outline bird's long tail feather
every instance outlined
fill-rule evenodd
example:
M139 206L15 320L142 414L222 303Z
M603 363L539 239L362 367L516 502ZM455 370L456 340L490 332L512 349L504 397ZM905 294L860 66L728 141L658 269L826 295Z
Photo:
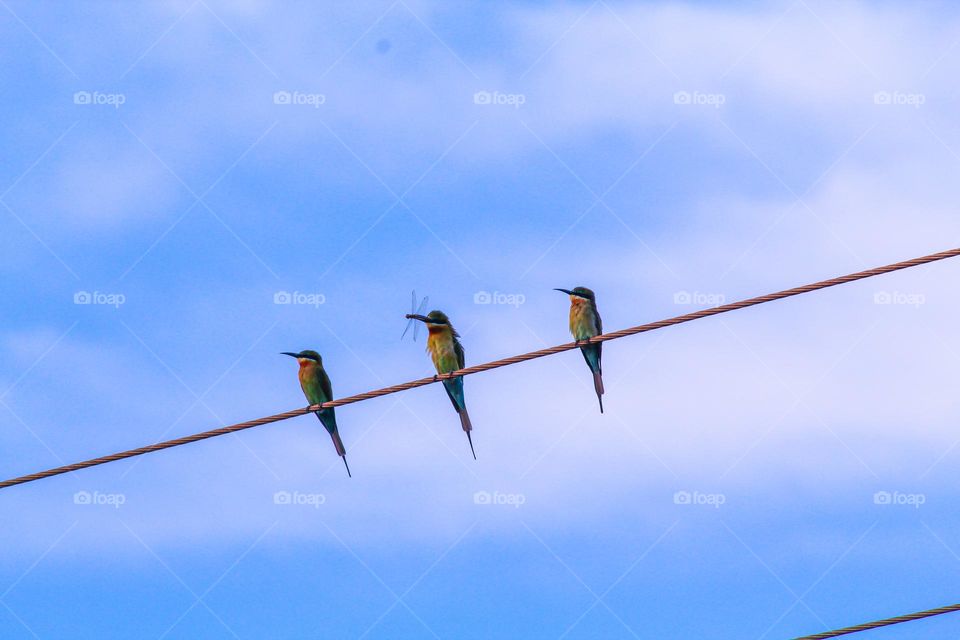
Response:
M593 374L595 389L598 399L601 413L603 413L602 395L604 394L604 389L603 385L602 376L599 371L595 371Z
M466 434L468 438L468 440L474 460L477 460L476 454L474 448L474 446L472 442L471 432L466 430Z
M593 375L595 388L599 403L601 413L603 413L602 396L604 392L601 371L601 354L602 344L590 344L581 347L581 351L584 358Z
M345 448L341 439L337 431L332 431L330 434L338 455L342 457L346 454Z
M333 431L330 435L338 455L342 458L346 468L349 477L352 477L346 457L346 451L342 441L337 431Z
M473 457L476 461L476 455L472 441L471 430L472 432L472 424L466 409L465 408L458 411L460 417L463 430L467 435Z

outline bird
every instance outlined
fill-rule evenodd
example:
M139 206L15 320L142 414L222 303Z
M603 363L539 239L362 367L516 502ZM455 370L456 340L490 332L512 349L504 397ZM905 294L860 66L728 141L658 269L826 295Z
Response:
M555 290L569 295L571 303L569 314L569 329L575 340L578 343L603 333L602 326L602 321L598 311L594 292L588 288L579 286L571 290L559 288ZM580 349L587 364L593 374L594 384L600 407L600 412L603 413L602 396L604 392L601 363L602 343L590 343L580 345Z
M438 375L464 368L465 364L464 350L457 333L446 314L435 309L425 316L420 314L407 314L406 318L416 320L425 323L428 329L427 350L430 355ZM462 377L455 378L442 380L445 390L460 418L462 429L466 433L474 459L477 460L471 436L472 424L465 403Z
M300 365L298 377L304 396L311 405L320 404L333 400L332 388L330 379L323 366L322 359L319 353L313 350L304 350L297 353L289 352L282 352L282 354L296 358ZM338 431L335 414L335 408L331 407L314 412L330 435L338 455L342 458L349 477L352 477L346 457L346 451Z

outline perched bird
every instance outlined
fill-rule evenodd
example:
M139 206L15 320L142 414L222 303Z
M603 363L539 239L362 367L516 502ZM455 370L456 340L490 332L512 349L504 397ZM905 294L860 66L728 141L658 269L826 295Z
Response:
M324 403L334 399L330 380L323 366L320 354L312 350L305 350L298 353L286 352L281 353L296 358L300 366L298 376L302 390L306 398L311 405ZM338 455L343 459L348 475L352 477L346 458L346 451L338 432L335 415L335 409L331 407L314 412L330 435Z
M571 302L569 317L569 329L574 338L578 343L589 338L602 334L602 321L597 309L594 291L584 287L577 287L572 290L562 289L554 289L569 295ZM581 351L593 375L595 388L602 414L603 412L602 396L604 392L601 364L602 343L580 345Z
M426 316L418 314L407 314L406 318L421 321L427 325L428 331L427 349L438 374L448 373L465 367L464 349L458 339L459 335L443 312L434 309ZM441 381L461 420L462 429L466 433L474 459L476 458L471 436L472 426L465 404L462 376Z

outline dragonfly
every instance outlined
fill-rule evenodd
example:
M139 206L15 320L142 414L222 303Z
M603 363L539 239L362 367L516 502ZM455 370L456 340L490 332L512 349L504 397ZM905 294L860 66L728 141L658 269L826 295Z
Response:
M414 289L411 294L411 315L423 315L429 300L429 296L425 296L417 305L417 295ZM422 323L418 322L413 319L409 319L401 338L402 341L413 324L414 329L413 332L413 339L415 343L419 334L420 327Z

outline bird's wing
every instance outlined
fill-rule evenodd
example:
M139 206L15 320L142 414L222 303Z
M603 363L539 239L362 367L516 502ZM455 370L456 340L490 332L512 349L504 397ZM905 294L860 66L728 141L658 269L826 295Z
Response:
M321 368L320 375L320 388L325 397L324 401L329 401L333 399L332 385L329 377L325 370Z
M592 301L593 312L595 319L596 329L598 335L603 333L602 324L602 320L597 308L596 303ZM601 366L602 349L603 343L596 343L597 363L597 369L600 370Z
M301 378L301 384L305 395L308 401L312 404L318 404L332 400L332 394L330 381L326 373L322 368L314 366L304 371L304 375Z
M334 434L337 430L337 426L335 414L335 408L331 407L317 412L317 415L329 433ZM321 402L326 402L333 399L332 387L330 379L325 370L321 369L318 376L319 389L323 397Z
M599 335L603 333L602 326L602 320L595 302L591 303L593 313L595 320L596 329Z
M454 349L458 364L458 368L461 369L465 367L465 353L462 345L458 340L454 339Z

